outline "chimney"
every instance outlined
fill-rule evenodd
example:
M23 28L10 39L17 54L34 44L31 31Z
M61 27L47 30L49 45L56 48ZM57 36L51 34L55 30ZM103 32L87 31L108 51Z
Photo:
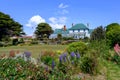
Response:
M89 27L89 23L87 23L87 27Z
M74 26L73 22L72 24L72 28Z
M64 25L63 30L66 31L66 25Z

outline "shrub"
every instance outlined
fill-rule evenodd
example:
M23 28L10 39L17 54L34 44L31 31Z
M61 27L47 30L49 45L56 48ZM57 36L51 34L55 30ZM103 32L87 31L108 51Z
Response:
M120 56L116 55L114 55L112 59L112 61L116 62L119 66L120 64Z
M97 68L97 59L94 57L85 56L81 58L80 67L81 71L85 73L94 74L96 74Z
M19 43L18 39L13 39L12 44L13 45L17 45Z
M54 61L55 53L52 51L43 51L41 57L41 61L45 64L49 66L51 66L53 59Z
M82 57L84 53L85 54L86 49L87 51L87 45L83 42L74 42L70 44L69 45L67 49L68 53L75 52L75 53L78 52L81 54Z
M23 59L19 58L15 59L9 58L5 59L0 59L0 79L3 80L71 80L70 75L66 74L65 74L58 69L56 67L53 71L52 69L40 66L39 65L37 66L28 61L24 61Z
M39 68L37 67L33 64L29 62L25 62L24 60L20 58L16 59L9 58L7 59L0 59L0 79L8 80L12 80L21 79L19 80L23 79L26 80L26 79L30 80L28 79L33 79L38 80L36 79L40 79L42 78L38 75L40 75L44 77L43 75L45 75L40 73L43 73L44 69L42 71L42 68Z

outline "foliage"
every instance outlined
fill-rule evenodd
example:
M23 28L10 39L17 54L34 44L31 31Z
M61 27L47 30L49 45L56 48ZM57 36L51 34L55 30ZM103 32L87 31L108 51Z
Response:
M62 34L57 34L58 41L59 40L63 39L62 38Z
M120 48L119 44L115 44L114 49L115 53L113 57L112 56L112 60L118 64L119 66L120 64Z
M41 60L43 63L49 66L51 66L52 62L55 58L55 53L52 51L42 51Z
M102 41L93 41L88 44L89 51L90 50L95 50L96 51L96 55L103 58L108 60L111 56L112 53L109 52L110 47L107 45L105 40L100 40Z
M81 71L85 73L94 74L98 73L97 72L97 65L98 67L97 57L95 57L91 52L89 56L87 55L86 55L81 58L80 67ZM91 56L91 54L92 54L92 55Z
M100 40L105 39L105 31L103 27L101 26L99 27L98 27L95 29L94 30L90 36L91 40Z
M61 39L66 40L74 40L74 38L72 37L64 37Z
M38 44L39 43L37 39L32 39L31 44Z
M25 43L24 39L22 38L21 37L18 41L19 44L21 44Z
M39 68L38 68L33 64L29 62L25 62L24 60L20 59L13 59L9 58L7 59L0 59L0 79L7 79L8 80L15 79L13 80L18 79L34 79L32 78L37 79L39 79L39 74L41 73L38 72Z
M12 44L12 42L11 41L5 42L6 41L2 42L4 41L0 42L0 47L5 47L13 45Z
M110 45L112 48L116 43L120 44L120 25L117 23L113 23L108 25L107 24L106 31L106 37L108 45Z
M68 45L67 51L70 53L73 52L79 52L81 55L82 57L84 53L85 55L85 51L88 49L86 44L85 43L80 41L81 42L74 42Z
M1 12L0 13L0 41L3 39L7 40L8 39L13 36L19 36L23 34L24 34L23 29L21 28L23 28L21 24L15 21L8 15Z
M18 43L18 39L13 39L12 41L12 45L17 45Z
M53 31L51 27L48 23L42 23L38 24L38 26L36 28L35 35L36 33L37 38L42 39L44 36L45 33L47 36L48 39L50 35L50 34L54 32Z
M112 58L112 61L116 62L119 66L120 64L120 56L116 55L115 54Z
M120 26L118 23L112 23L106 26L106 32L113 30L115 28L119 29L118 28L120 27L117 26Z

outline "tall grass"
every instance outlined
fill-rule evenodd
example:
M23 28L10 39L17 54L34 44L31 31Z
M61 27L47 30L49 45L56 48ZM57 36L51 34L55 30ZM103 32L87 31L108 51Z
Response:
M12 50L19 50L21 52L28 51L32 53L32 57L37 58L38 56L41 52L42 51L59 51L57 50L64 51L66 49L67 45L33 45L29 46L25 45L27 46L16 46L4 47L0 47L0 54L5 53L7 54L8 53Z

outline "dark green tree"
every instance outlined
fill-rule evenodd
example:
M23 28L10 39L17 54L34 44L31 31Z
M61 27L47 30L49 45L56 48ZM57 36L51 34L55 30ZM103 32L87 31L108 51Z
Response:
M52 35L53 31L51 27L48 23L41 23L37 25L39 26L36 27L35 33L38 39L43 39L44 38L44 34L46 34L48 39L51 33Z
M57 37L60 41L62 38L62 34L57 34Z
M106 31L106 35L107 43L112 47L117 43L119 43L120 45L120 25L117 23L113 23L108 25L107 24Z
M106 26L106 32L107 32L115 28L118 29L116 28L120 28L117 26L120 26L118 23L113 23Z
M15 21L8 15L1 12L0 13L0 42L2 40L6 40L13 36L19 36L26 33L23 32L23 26L19 23Z
M90 36L91 40L100 40L105 39L105 29L101 26L99 27L98 27L95 29L94 30Z

